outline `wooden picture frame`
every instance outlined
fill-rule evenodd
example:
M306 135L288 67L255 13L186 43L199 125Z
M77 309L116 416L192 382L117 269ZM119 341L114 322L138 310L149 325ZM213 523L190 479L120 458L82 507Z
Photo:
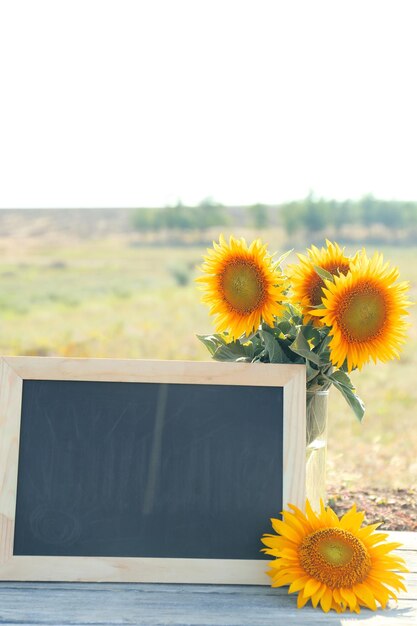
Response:
M13 554L15 518L18 477L19 444L23 381L32 380L145 382L258 386L283 388L283 503L291 502L303 509L305 505L306 437L306 388L305 369L303 365L257 364L220 362L198 362L26 357L1 357L0 362L0 580L143 582L161 582L236 584L270 584L265 560L135 558L107 557L17 556Z

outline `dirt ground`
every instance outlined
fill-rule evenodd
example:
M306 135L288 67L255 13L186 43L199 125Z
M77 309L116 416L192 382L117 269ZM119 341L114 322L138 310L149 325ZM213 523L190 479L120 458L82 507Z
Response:
M389 530L412 531L417 532L417 491L410 489L378 489L350 490L343 486L336 486L328 486L328 505L340 516L348 510L355 502L358 510L366 512L365 523L369 524L382 522L381 529Z

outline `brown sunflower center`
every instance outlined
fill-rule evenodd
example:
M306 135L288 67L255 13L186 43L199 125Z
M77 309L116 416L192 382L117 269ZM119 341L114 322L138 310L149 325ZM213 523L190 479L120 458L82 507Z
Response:
M320 305L322 303L322 299L324 295L322 290L325 285L324 281L320 277L315 271L313 275L312 275L309 287L309 295L310 303L314 306ZM346 275L349 270L349 262L342 262L338 263L332 262L334 263L323 263L321 267L326 271L333 275L340 273Z
M350 587L365 580L371 568L371 559L362 541L356 537L351 532L338 528L330 528L316 531L304 538L299 548L300 564L308 574L331 588Z
M237 312L243 314L250 313L258 308L264 300L266 292L266 288L265 279L260 269L251 260L239 259L228 263L221 274L220 281L224 296L229 305Z
M386 319L386 301L384 296L375 285L364 282L353 287L341 300L338 312L338 322L344 336L352 342L360 342L373 339L378 336L384 326Z

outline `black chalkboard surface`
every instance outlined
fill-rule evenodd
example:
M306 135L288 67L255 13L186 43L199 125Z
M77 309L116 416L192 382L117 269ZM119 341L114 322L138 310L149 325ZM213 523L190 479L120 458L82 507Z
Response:
M276 517L282 508L283 444L283 388L277 387L212 384L178 384L151 382L107 382L67 380L23 380L16 510L13 555L18 556L73 556L261 559L259 536L270 531L270 517Z

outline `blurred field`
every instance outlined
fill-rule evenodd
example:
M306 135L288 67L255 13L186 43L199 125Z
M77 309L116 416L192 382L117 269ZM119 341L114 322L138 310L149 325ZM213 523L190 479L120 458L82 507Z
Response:
M5 238L0 240L0 354L83 356L205 360L209 356L195 337L196 333L212 332L212 326L193 281L204 247L145 247L126 234L98 239L56 238L54 243L44 238ZM411 314L410 339L405 348L401 361L367 368L354 378L367 407L364 424L358 424L335 389L331 392L328 465L330 483L356 486L417 487L417 311L415 307ZM400 266L402 278L412 282L412 299L416 300L417 270L417 248L392 248L383 250L386 257ZM282 249L282 233L268 233L272 249Z

